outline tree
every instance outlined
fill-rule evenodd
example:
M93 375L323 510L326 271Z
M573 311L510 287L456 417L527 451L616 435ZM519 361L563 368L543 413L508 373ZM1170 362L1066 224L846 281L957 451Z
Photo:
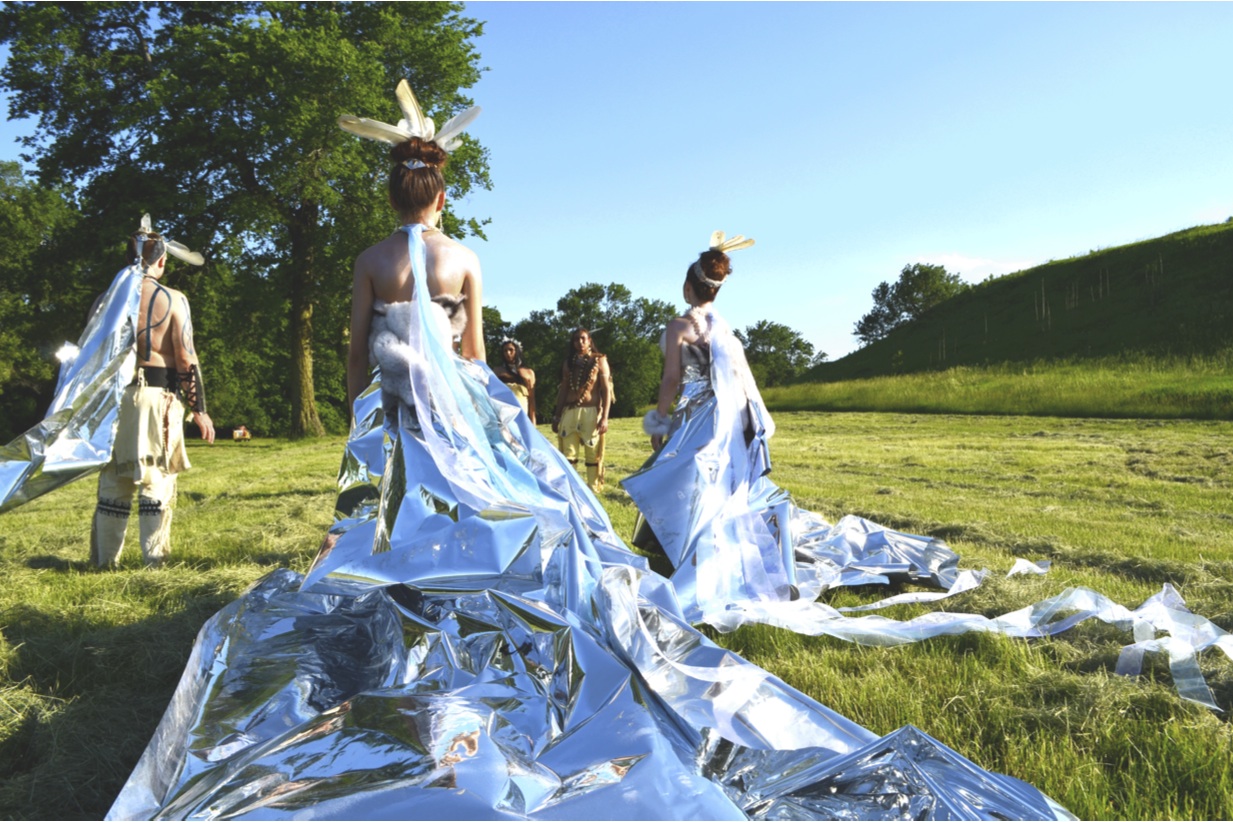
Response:
M537 404L545 420L554 405L572 330L580 326L589 329L597 348L607 355L614 378L616 399L612 411L613 416L631 416L641 413L643 406L655 401L662 369L662 355L658 346L660 332L677 313L672 305L663 301L634 297L627 287L614 283L605 286L595 283L588 283L571 290L558 300L555 310L536 310L513 327L513 335L523 343L526 362L537 374Z
M765 320L761 320L742 331L734 332L743 344L750 369L760 387L767 387L786 384L802 374L812 365L825 359L826 355L821 353L821 360L816 358L813 345L798 332L785 325Z
M874 307L855 324L854 335L864 343L869 344L885 337L895 328L918 319L932 307L971 288L955 273L950 273L941 265L916 263L904 267L897 282L892 285L883 281L872 292Z
M62 342L77 340L94 294L78 285L80 271L57 256L55 250L78 224L77 215L62 191L45 188L27 180L17 163L0 162L0 445L37 423L51 398L56 373L53 353Z
M286 396L292 435L322 433L316 394L324 390L334 406L345 404L342 372L351 261L358 251L393 227L383 187L388 147L357 139L335 126L339 114L350 113L392 121L399 117L392 93L398 79L408 78L425 110L440 122L473 102L460 92L476 83L481 73L473 40L483 29L454 3L331 4L258 2L142 3L7 4L0 14L0 40L11 49L0 82L12 95L10 117L39 117L37 134L25 139L43 183L72 179L86 229L78 234L78 247L100 256L133 230L142 211L154 213L157 225L208 256L205 275L181 284L198 312L241 327L243 344L254 346L231 353L232 341L210 353L205 367L234 375L234 389L256 396ZM487 152L469 137L446 168L448 192L455 201L477 186L489 187ZM481 232L482 222L447 211L444 228L456 236ZM313 364L324 365L330 386L323 386ZM251 370L253 354L274 359ZM202 340L218 332L201 320ZM334 408L331 417L345 420L345 408Z
M488 364L495 369L504 361L499 347L502 340L513 335L514 325L503 320L499 309L489 306L483 306L482 311L484 337Z

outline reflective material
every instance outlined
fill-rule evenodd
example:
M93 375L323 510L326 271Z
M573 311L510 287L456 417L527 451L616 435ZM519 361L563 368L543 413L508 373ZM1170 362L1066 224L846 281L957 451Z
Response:
M728 631L748 623L764 623L811 635L825 635L869 645L894 645L977 630L1027 638L1057 634L1091 617L1133 631L1134 642L1122 650L1116 672L1137 676L1145 653L1167 654L1174 682L1182 698L1219 710L1200 670L1196 655L1214 646L1233 659L1233 637L1203 617L1192 614L1170 585L1133 612L1093 591L1079 588L993 620L980 615L939 611L902 622L878 616L846 616L896 605L939 601L981 586L989 571L959 570L959 557L939 540L895 531L851 515L832 525L816 514L794 507L786 493L770 481L769 439L774 430L735 337L715 310L708 311L702 344L682 346L682 391L664 447L622 483L641 513L634 543L662 550L676 569L671 578L686 618ZM827 589L844 586L897 582L925 585L939 590L904 593L869 604L838 609L814 600ZM1047 573L1050 563L1017 559L1007 575Z
M485 366L463 361L421 336L435 327L428 305L414 305L416 323L394 330L407 356L382 359L383 374L404 367L425 391L411 405L374 384L356 403L357 421L344 456L335 522L306 577L277 571L206 623L163 721L108 818L812 818L841 802L849 818L900 818L907 809L921 818L1051 818L1064 813L1030 785L980 769L937 741L908 728L883 740L695 631L682 613L675 589L622 544L595 498L557 451L529 423L513 395ZM417 294L427 293L416 232L410 238Z
M0 449L0 513L104 467L111 458L121 394L132 378L136 362L135 339L136 317L140 301L142 270L131 265L119 272L101 299L78 342L76 356L67 345L60 350L65 357L60 367L55 396L43 421Z

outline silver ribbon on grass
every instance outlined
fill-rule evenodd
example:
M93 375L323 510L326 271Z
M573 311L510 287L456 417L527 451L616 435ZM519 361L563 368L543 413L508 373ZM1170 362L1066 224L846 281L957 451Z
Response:
M136 363L135 330L141 292L142 268L132 264L118 273L89 320L75 348L67 344L63 349L55 396L43 421L0 449L0 513L105 467L111 457L121 396L133 376Z

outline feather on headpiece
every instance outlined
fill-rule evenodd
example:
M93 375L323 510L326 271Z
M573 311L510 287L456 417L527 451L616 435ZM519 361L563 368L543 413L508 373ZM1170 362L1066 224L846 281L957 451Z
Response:
M731 238L726 238L725 232L717 230L712 233L708 250L721 252L725 254L753 246L756 241L752 238L746 238L742 235L737 235ZM712 288L719 288L724 282L708 279L703 272L700 261L695 261L690 269L694 277L703 284Z
M737 235L729 239L725 239L725 232L721 231L714 231L711 236L709 249L725 253L746 248L754 245L756 241L752 238L745 239L742 235Z
M192 251L180 242L164 239L167 252L181 260L195 266L201 266L205 263L203 256L198 252ZM150 215L146 213L142 218L137 234L150 234L154 232Z
M417 136L426 142L433 142L445 151L450 153L457 147L462 133L481 112L480 106L473 106L449 119L437 133L433 120L424 115L407 81L403 79L397 84L395 96L403 115L397 126L351 115L341 115L337 121L341 128L363 138L384 142L396 145Z

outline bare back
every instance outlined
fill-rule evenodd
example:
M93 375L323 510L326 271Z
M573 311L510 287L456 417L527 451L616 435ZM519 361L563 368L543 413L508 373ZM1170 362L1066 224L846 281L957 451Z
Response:
M188 365L197 361L192 333L191 317L187 300L183 294L150 277L143 278L137 325L137 343L139 364L160 367L172 367L187 371Z
M407 301L415 297L407 234L400 230L361 253L356 261L353 281L350 350L348 362L348 388L351 401L359 393L367 379L367 346L374 301L394 302ZM462 356L481 361L486 357L482 326L482 279L478 257L474 252L435 229L427 229L421 234L426 247L427 279L429 297L448 295L465 297L467 322L461 339Z

